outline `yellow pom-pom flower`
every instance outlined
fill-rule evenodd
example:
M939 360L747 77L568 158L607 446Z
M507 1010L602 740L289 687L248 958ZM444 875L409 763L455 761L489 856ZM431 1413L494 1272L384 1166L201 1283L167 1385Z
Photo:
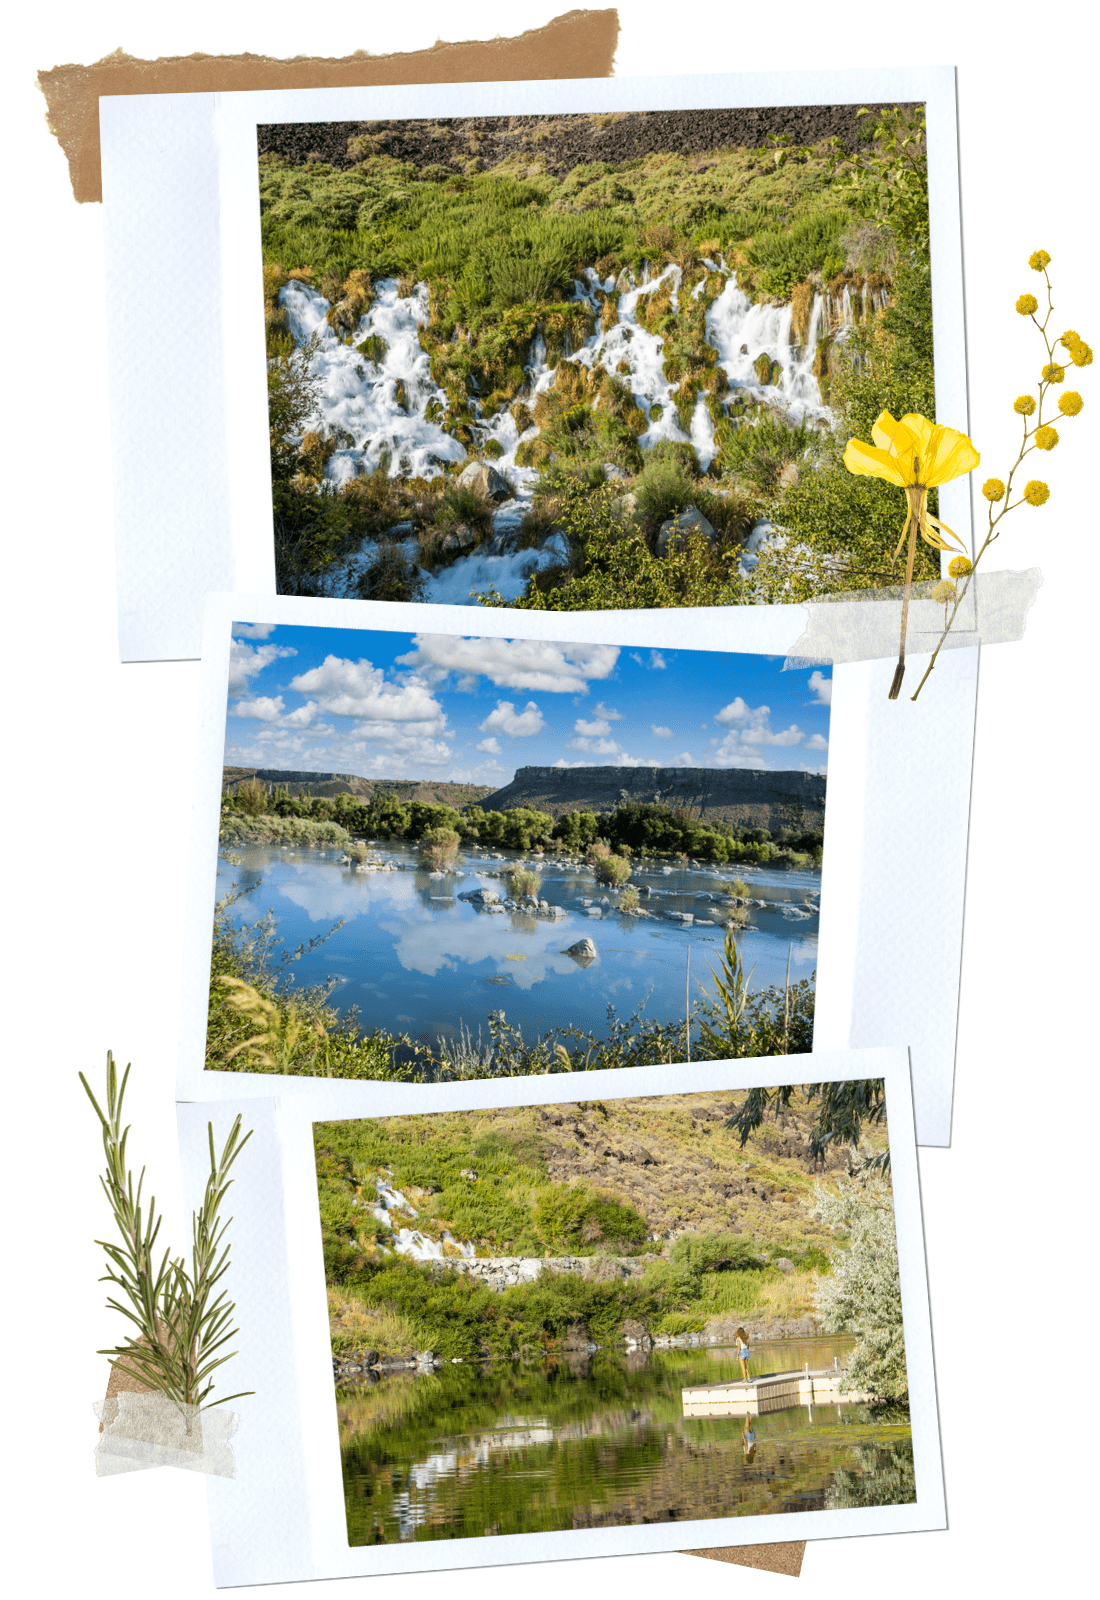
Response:
M1052 383L1059 383L1064 381L1065 373L1064 367L1055 363L1049 363L1044 368L1041 374L1042 380Z
M1028 504L1037 507L1046 503L1050 493L1048 485L1040 480L1030 480L1026 485L1024 491L1024 498Z
M1093 352L1090 346L1082 340L1075 343L1072 348L1071 353L1072 364L1079 367L1084 367L1093 363Z
M1062 414L1068 417L1076 416L1083 409L1083 399L1077 391L1067 391L1059 397L1058 406Z
M1054 427L1044 426L1035 431L1034 442L1037 448L1048 451L1056 447L1059 441L1059 435Z
M1024 416L1029 416L1033 414L1036 408L1036 403L1033 397L1029 395L1021 395L1015 400L1013 409L1018 414Z
M1052 259L1049 253L1044 250L1038 250L1030 255L1028 264L1034 271L1043 271Z
M1016 309L1019 314L1024 315L1029 315L1034 313L1038 308L1038 302L1036 298L1029 293L1025 293L1018 298L1016 302Z
M966 556L955 556L948 565L948 573L953 579L969 574L973 569L973 563Z
M998 502L1004 498L1006 491L1005 485L999 478L991 477L984 482L981 494L991 502Z
M933 587L930 598L945 605L956 598L957 592L954 584L946 580L942 580Z

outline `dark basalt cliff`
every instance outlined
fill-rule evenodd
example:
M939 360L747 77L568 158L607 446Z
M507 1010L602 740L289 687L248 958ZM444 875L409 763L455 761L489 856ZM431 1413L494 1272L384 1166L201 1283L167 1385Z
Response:
M572 810L611 811L623 803L662 803L708 822L722 821L776 831L783 827L818 829L824 825L826 777L801 771L754 771L739 769L582 767L572 768L529 766L517 770L511 783L480 802L485 810L503 810L526 805L557 817Z

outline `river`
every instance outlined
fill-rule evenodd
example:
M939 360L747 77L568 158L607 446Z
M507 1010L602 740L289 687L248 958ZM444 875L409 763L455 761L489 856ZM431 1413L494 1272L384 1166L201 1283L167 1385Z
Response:
M740 1377L733 1349L707 1348L547 1360L446 1366L433 1377L404 1374L337 1396L349 1543L359 1545L767 1514L915 1501L910 1428L906 1410L874 1411L864 1406L799 1407L754 1418L683 1418L681 1388ZM777 1341L753 1347L751 1374L828 1366L852 1347L851 1337Z
M362 872L342 863L343 850L254 845L237 848L234 862L219 861L218 894L223 896L235 882L246 893L229 911L238 923L254 922L270 908L276 917L284 949L293 950L341 920L345 924L291 968L299 987L336 980L331 1003L343 1012L357 1005L362 1026L406 1033L433 1048L440 1036L453 1040L463 1025L476 1036L491 1011L503 1011L529 1042L551 1028L573 1026L606 1037L609 1004L624 1018L645 1000L645 1016L668 1024L684 1017L689 958L691 999L714 987L710 972L722 955L726 899L720 885L740 876L755 902L739 944L753 990L783 983L789 955L791 983L811 975L817 962L819 872L775 867L672 866L637 862L631 876L647 916L621 915L588 866L552 852L542 857L468 848L455 862L455 873L436 878L417 868L413 846L379 842L375 855L393 870ZM479 888L507 896L501 872L526 863L539 874L538 896L565 913L554 917L516 910L491 913L460 897ZM587 964L563 953L583 937L593 940L598 956Z

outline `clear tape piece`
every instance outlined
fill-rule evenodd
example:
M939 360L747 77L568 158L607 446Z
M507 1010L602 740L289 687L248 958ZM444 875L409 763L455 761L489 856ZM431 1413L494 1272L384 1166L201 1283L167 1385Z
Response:
M164 1466L176 1467L231 1478L235 1476L235 1457L228 1442L238 1425L237 1413L221 1408L204 1409L176 1403L160 1392L124 1392L93 1404L102 1429L95 1453L97 1476L106 1476Z
M897 586L830 596L806 603L807 626L790 648L784 664L785 670L800 670L805 667L894 657L898 654L903 587ZM1024 571L976 572L942 650L1018 641L1023 637L1027 616L1042 582L1041 570L1035 567ZM931 653L940 642L944 624L944 605L931 598L932 583L923 583L911 591L906 640L907 654Z

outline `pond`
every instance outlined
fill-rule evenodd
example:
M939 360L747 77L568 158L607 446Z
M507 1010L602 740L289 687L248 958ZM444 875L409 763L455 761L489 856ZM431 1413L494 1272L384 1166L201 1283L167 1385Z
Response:
M902 1407L878 1412L862 1406L797 1407L755 1418L683 1418L681 1388L740 1377L733 1349L714 1348L551 1360L532 1366L511 1362L446 1366L433 1377L404 1374L337 1396L349 1542L352 1546L792 1512L847 1506L906 1503L916 1500L909 1415ZM753 1346L751 1374L829 1366L852 1347L851 1337L777 1341ZM750 1446L742 1427L756 1435Z
M645 1017L667 1023L683 1018L690 963L690 994L697 1001L722 953L726 900L720 885L740 877L754 902L739 944L753 990L783 984L789 955L791 983L811 975L816 965L820 872L776 867L634 864L631 876L646 915L627 916L615 909L615 893L599 886L589 866L568 857L466 849L450 873L434 876L417 868L413 847L381 842L372 848L386 870L362 872L342 863L343 850L261 845L236 847L236 864L219 860L218 897L236 883L247 892L231 909L231 918L248 924L273 911L286 951L308 943L341 919L345 924L292 967L298 986L336 980L331 1002L341 1012L357 1005L364 1028L406 1032L429 1047L467 1027L476 1038L490 1011L503 1011L529 1042L554 1027L574 1026L606 1037L608 1004L623 1018L645 1000ZM484 909L461 896L482 889L507 897L503 872L521 864L539 873L538 896L559 913ZM583 963L563 953L584 937L596 946L596 959Z

